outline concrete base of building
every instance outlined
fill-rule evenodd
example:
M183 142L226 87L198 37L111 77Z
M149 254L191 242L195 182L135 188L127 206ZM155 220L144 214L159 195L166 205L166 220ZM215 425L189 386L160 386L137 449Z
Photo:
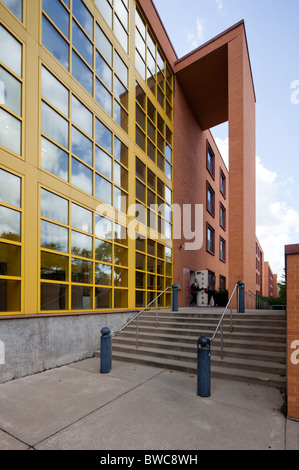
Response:
M107 314L105 313L85 315L81 314L64 316L15 317L11 319L1 319L0 338L1 346L0 383L6 382L68 364L84 359L92 357L95 351L100 347L101 331L102 327L108 327L112 332L120 328L133 316L132 312Z

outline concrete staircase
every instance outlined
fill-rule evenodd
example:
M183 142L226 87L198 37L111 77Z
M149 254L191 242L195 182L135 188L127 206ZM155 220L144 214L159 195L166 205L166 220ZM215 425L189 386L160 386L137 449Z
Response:
M277 387L283 390L286 385L286 317L284 311L273 311L247 310L245 314L233 313L233 333L230 328L230 311L226 316L223 323L224 353L222 360L220 342L221 338L220 329L211 346L211 377L216 377ZM182 308L175 313L170 310L160 310L158 314L158 329L156 323L155 311L144 312L139 318L139 333L138 348L136 348L136 320L121 333L112 337L112 359L160 367L172 370L184 371L193 374L197 374L197 341L200 336L212 337L223 311L223 308Z

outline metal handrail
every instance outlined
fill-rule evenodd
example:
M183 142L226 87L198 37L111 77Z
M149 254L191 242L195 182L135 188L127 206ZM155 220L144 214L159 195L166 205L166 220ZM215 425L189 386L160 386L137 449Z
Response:
M215 331L213 336L210 341L212 343L214 340L217 334L220 327L221 325L221 359L223 359L223 320L226 314L229 305L231 305L231 332L233 331L232 318L232 300L236 290L239 284L237 283L234 288L229 300L221 317Z
M250 308L252 308L252 300L256 301L255 302L255 309L257 306L256 298L256 294L254 294L251 290L247 289L247 308L249 308L249 298L250 300Z
M138 320L140 315L146 310L156 301L156 327L157 329L158 311L158 300L167 290L172 289L172 287L168 287L162 292L145 307L132 318L121 328L111 333L111 337L121 332L135 320L137 320L136 329L136 348L138 348L138 332L139 334L138 325Z

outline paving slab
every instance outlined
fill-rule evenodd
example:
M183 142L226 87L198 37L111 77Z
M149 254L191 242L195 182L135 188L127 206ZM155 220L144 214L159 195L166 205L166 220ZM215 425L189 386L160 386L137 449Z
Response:
M111 372L107 374L99 374L100 362L97 357L0 385L0 449L72 450L128 451L145 450L167 451L186 450L279 450L290 449L299 450L299 423L287 419L281 411L283 400L280 390L270 387L211 378L211 398L197 397L197 375L113 360Z

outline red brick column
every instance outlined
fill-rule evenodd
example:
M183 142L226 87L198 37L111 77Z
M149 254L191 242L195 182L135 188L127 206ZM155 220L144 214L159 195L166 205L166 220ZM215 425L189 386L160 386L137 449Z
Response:
M287 323L287 414L289 418L299 419L299 244L297 245L289 245L285 247L286 273Z

